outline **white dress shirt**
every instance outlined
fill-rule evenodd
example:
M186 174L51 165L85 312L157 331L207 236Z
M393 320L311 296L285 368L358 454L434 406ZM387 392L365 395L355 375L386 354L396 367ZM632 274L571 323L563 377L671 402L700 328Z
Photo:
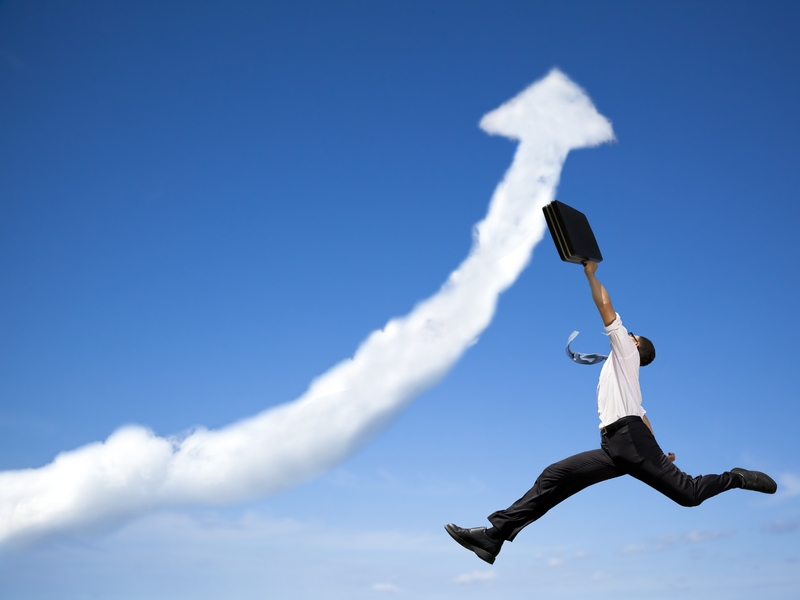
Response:
M601 428L627 416L643 416L646 412L641 405L642 397L639 382L640 359L638 349L623 324L617 312L615 320L605 328L606 334L610 338L611 352L602 368L597 389L597 402Z

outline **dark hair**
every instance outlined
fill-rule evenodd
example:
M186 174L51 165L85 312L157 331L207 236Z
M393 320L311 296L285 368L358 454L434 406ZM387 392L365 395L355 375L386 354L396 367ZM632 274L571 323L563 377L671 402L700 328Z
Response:
M655 359L656 353L653 343L647 338L643 336L638 336L638 348L640 359L640 366L647 366Z

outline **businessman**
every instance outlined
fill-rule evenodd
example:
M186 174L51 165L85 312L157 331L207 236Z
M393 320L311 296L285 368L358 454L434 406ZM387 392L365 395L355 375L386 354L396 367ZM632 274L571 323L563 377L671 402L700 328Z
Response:
M654 345L647 338L629 333L613 307L607 291L596 277L597 262L584 262L584 272L610 341L611 351L601 370L597 391L597 407L600 420L601 448L575 455L547 467L526 494L507 509L495 512L487 518L493 526L465 529L451 523L444 527L453 539L488 563L493 564L505 541L512 541L522 529L542 516L559 503L590 485L627 474L645 483L684 507L697 506L709 498L730 489L739 488L771 494L777 490L777 484L764 473L737 468L719 475L689 476L674 465L675 455L671 453L665 455L655 440L652 427L642 406L642 397L639 382L639 368L651 363L655 357Z

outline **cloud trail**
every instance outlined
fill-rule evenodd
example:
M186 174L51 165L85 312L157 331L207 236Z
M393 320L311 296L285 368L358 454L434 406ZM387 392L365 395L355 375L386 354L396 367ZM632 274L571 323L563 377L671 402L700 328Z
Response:
M159 437L141 426L121 427L104 441L59 454L51 463L38 469L0 472L0 546L27 541L54 533L97 527L158 508L195 504L228 504L285 490L340 463L380 431L387 422L425 389L438 382L491 322L500 294L514 282L529 261L534 245L543 238L545 227L541 207L553 198L564 160L571 149L598 145L614 138L610 122L597 112L584 92L557 69L481 119L480 127L489 133L520 141L511 166L494 192L486 218L475 226L471 252L436 294L418 304L407 316L390 320L383 329L370 334L353 355L314 380L300 398L218 430L197 430L183 439Z

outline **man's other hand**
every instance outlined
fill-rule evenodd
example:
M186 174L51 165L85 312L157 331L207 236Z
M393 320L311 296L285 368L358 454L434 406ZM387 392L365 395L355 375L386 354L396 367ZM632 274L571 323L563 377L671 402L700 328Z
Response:
M675 459L675 454L671 452L666 455L666 456L668 460L670 463L674 463Z
M599 264L593 261L587 261L583 263L584 267L584 273L587 275L594 274L597 269L598 265Z

